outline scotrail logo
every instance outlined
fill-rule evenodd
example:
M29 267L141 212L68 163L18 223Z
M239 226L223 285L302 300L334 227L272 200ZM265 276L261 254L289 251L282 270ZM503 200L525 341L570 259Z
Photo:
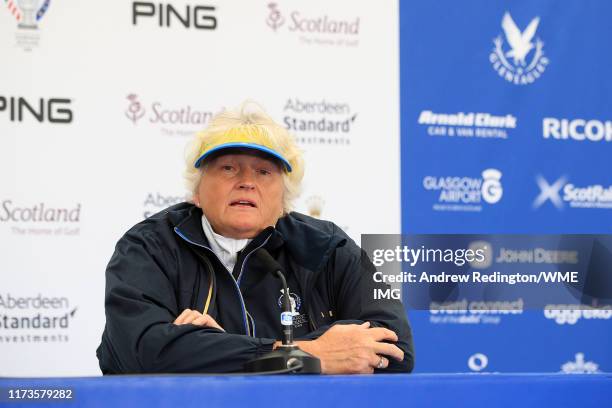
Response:
M589 208L612 209L612 185L606 186L599 184L580 186L569 182L567 177L563 176L551 183L541 175L536 175L536 183L541 191L532 204L532 209L537 210L549 201L553 206L559 210L563 210L566 204L572 208Z
M517 85L524 85L531 84L543 74L549 62L543 51L544 44L539 37L533 41L540 21L539 17L533 18L527 26L524 31L521 31L513 19L510 13L506 12L502 19L501 25L507 43L504 43L501 33L493 41L494 47L489 57L490 62L498 75L507 81Z

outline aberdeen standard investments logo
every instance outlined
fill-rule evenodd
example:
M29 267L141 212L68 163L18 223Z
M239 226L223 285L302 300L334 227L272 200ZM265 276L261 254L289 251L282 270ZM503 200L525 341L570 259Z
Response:
M34 47L38 46L40 37L39 31L39 23L45 15L50 4L50 0L5 0L8 10L17 22L17 26L16 41L18 46L27 51L31 51Z
M483 211L483 204L493 205L499 202L503 195L503 188L501 182L502 172L496 169L490 168L485 170L481 173L482 177L452 176L445 176L441 177L433 176L425 176L423 179L423 188L428 191L433 191L438 193L437 201L433 204L433 209L437 211L455 211L478 212Z
M549 62L543 51L544 43L538 38L534 38L541 18L537 17L533 18L524 31L520 30L508 11L503 15L501 26L504 33L504 37L500 34L493 40L494 46L493 50L489 56L489 60L498 75L507 81L517 85L524 85L531 84L543 74Z
M288 98L283 108L283 123L288 130L295 134L297 142L301 144L335 146L347 146L351 144L352 135L359 115L351 107L349 103L344 101L314 100L296 98Z
M33 296L21 296L5 292L0 294L0 344L17 343L65 343L70 341L73 323L77 309L66 296L47 296L40 293Z

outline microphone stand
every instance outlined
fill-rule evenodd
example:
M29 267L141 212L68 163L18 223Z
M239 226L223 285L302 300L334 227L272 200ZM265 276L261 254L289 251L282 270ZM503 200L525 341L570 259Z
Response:
M291 307L289 290L284 276L280 269L276 269L274 273L282 282L284 294L283 311L281 314L281 322L283 329L283 334L282 343L278 348L263 356L252 360L245 364L245 370L249 372L272 373L303 374L321 374L321 369L320 360L316 357L301 350L293 341L293 312Z

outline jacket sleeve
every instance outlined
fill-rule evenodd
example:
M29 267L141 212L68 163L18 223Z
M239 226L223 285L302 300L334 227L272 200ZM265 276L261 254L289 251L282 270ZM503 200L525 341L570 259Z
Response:
M401 302L393 299L374 300L373 293L375 288L386 288L386 285L374 282L373 275L376 269L362 249L353 241L348 239L345 245L337 248L328 261L327 272L328 286L332 286L331 297L331 302L336 308L337 320L332 324L358 324L369 321L373 327L384 327L395 332L399 339L396 344L404 353L404 360L400 362L390 358L388 368L384 370L376 370L382 372L411 372L414 366L414 355L412 334L407 318L406 312ZM315 332L310 333L307 337L314 339L323 334L330 326L320 328Z
M104 374L153 373L217 373L239 371L247 361L272 350L274 340L227 333L213 328L204 328L190 324L176 325L172 323L179 314L177 303L177 289L173 286L170 271L178 268L178 262L154 238L128 233L119 242L106 270L106 287L105 302L106 326L98 352L101 370Z

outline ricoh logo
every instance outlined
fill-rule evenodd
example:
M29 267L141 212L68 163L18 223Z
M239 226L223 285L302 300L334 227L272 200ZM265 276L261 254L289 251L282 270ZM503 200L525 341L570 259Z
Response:
M427 126L427 134L431 136L443 136L461 138L490 138L507 139L509 130L517 128L517 118L511 114L501 115L494 115L490 113L482 112L435 113L430 110L424 110L420 113L417 124Z
M351 141L351 133L356 123L358 115L353 111L348 103L342 102L332 102L325 100L304 100L296 97L287 99L283 110L285 114L283 121L287 129L295 134L298 142L304 144L341 145L349 145Z
M503 188L501 182L502 172L496 169L491 168L482 171L482 178L449 176L444 177L426 176L423 179L423 186L424 190L439 192L437 202L433 205L433 209L437 211L469 211L478 212L483 210L482 203L494 205L499 202L503 195Z
M168 104L158 101L154 101L149 105L145 106L138 94L131 93L126 96L127 101L127 105L124 111L125 117L135 126L145 123L150 125L159 126L162 134L172 136L191 136L195 132L205 127L205 126L213 116L213 112L209 110L199 109L189 104L185 104L177 106L168 106Z
M47 296L40 293L32 296L24 296L11 293L0 293L0 344L7 343L64 343L69 341L70 327L78 308L70 304L70 300L64 296Z
M39 98L35 100L17 96L0 96L0 115L7 118L10 122L23 122L36 121L40 123L47 122L57 124L67 124L73 122L73 113L70 107L72 101L68 98Z
M605 186L598 184L579 186L570 182L566 176L562 176L552 183L550 183L541 175L537 175L536 179L540 192L532 204L532 209L537 210L549 201L553 206L559 210L563 210L566 204L572 208L593 208L608 209L612 208L612 185Z
M326 14L320 15L307 14L299 10L293 10L285 14L277 2L272 2L267 4L267 15L265 19L266 24L273 32L277 33L286 30L292 33L299 34L299 39L301 43L309 45L321 45L344 46L352 47L359 45L358 38L360 31L360 17L333 17Z
M80 235L80 230L79 226L81 219L81 204L78 203L68 207L60 207L52 206L44 202L31 205L16 202L11 199L0 200L0 227L4 224L9 225L14 235L37 235L42 236L65 235Z
M553 305L554 304L544 306L544 318L554 320L559 325L565 325L563 324L574 325L581 319L594 320L594 319L603 320L610 320L612 317L612 309L609 305L593 308L581 305L563 304Z
M551 140L565 140L597 142L612 142L612 121L607 120L603 121L593 119L589 120L583 119L561 119L549 117L543 119L542 126L543 138Z
M489 60L497 74L507 81L516 85L526 85L535 82L544 72L549 63L549 59L545 56L543 51L544 43L538 38L533 42L540 21L540 17L533 18L527 26L524 31L521 31L513 19L510 13L506 12L502 19L501 26L504 33L504 37L500 34L493 40L494 46L493 50L489 56Z
M208 5L185 5L180 8L169 3L137 2L132 2L132 25L150 24L168 28L177 26L189 29L191 28L199 30L215 30L217 27L217 19L215 15L215 7Z

